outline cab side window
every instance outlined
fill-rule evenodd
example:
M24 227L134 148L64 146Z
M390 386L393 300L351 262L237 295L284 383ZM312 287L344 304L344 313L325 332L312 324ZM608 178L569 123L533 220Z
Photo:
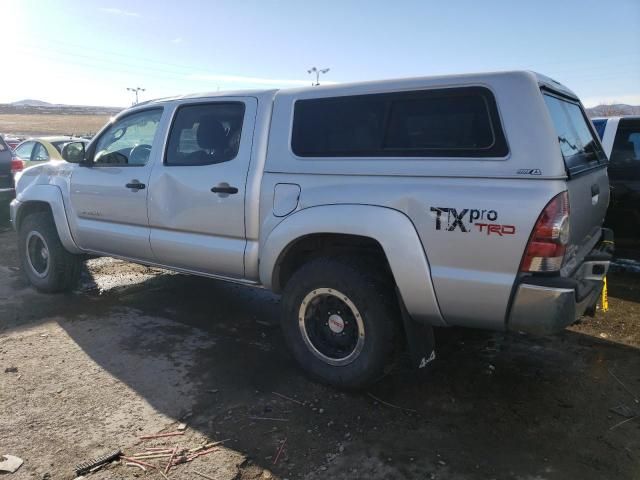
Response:
M245 108L243 102L220 102L216 103L181 106L176 112L169 137L165 159L165 164L169 166L195 166L216 164L232 160L237 156L240 143Z
M49 154L44 146L40 143L36 143L33 151L32 158L33 161L48 161L50 158Z
M609 172L610 176L613 180L640 180L640 120L622 118L619 123L610 158Z
M153 109L132 114L118 120L101 135L97 142L93 161L96 166L144 166L149 160L154 138L157 131L162 114L162 109Z

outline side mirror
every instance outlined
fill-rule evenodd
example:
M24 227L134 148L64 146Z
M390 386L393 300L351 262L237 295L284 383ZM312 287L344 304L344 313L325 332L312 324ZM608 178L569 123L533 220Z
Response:
M85 159L85 144L82 142L71 142L64 145L61 154L63 159L70 163L74 163L78 164L83 162Z

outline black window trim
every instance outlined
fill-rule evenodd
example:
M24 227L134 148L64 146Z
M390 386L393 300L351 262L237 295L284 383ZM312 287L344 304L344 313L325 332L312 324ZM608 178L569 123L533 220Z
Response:
M421 160L425 159L470 160L506 160L510 154L510 149L503 125L501 116L494 92L488 87L484 85L464 85L462 86L448 86L358 94L350 94L331 97L298 98L293 102L288 146L290 153L299 160L318 159L334 160L341 159L348 161L368 159ZM431 95L435 97L480 95L485 105L493 140L489 147L459 148L407 148L401 149L384 147L388 133L388 126L394 97L401 101L411 97L424 98ZM295 112L297 102L308 102L337 101L356 97L360 98L369 96L385 96L390 98L385 106L383 139L383 146L378 150L356 152L339 152L329 155L297 152L294 148ZM498 150L495 154L492 149Z
M608 166L609 162L608 158L602 145L601 140L592 122L587 115L585 110L578 98L557 91L543 84L540 88L543 95L547 95L578 106L589 130L592 136L598 144L601 151L604 155L604 161L598 160L589 164L570 168L566 164L564 156L560 151L565 166L565 170L568 178L573 178ZM546 109L550 117L551 115L547 107Z
M213 100L200 102L181 103L177 105L173 112L169 128L166 134L163 157L163 165L169 167L193 167L215 165L223 163L227 163L236 159L240 151L246 119L247 105L245 101L241 100L225 100L227 99L218 101ZM168 163L167 158L170 140L174 125L178 116L179 110L186 107L220 105L231 105L233 104L238 104L242 105L242 124L240 132L240 141L238 151L234 157L224 161L225 162L214 162L198 164L182 164Z
M86 160L80 164L90 168L111 168L115 167L124 168L142 168L148 166L149 162L142 165L124 164L119 164L115 163L111 164L105 163L95 163L94 158L95 154L95 150L99 141L116 122L119 122L134 115L155 111L161 111L161 117L159 121L158 130L162 121L162 116L164 113L164 106L154 106L149 108L144 108L129 112L115 119L104 127L103 131L90 142L89 147L86 151L85 156L86 159L91 158L91 160ZM157 130L154 136L154 144L157 133ZM154 145L152 144L152 150Z

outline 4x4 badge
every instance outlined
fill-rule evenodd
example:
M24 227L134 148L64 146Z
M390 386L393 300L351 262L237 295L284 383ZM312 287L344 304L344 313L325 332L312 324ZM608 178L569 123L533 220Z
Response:
M519 169L517 172L517 174L522 175L541 175L542 173L540 169Z

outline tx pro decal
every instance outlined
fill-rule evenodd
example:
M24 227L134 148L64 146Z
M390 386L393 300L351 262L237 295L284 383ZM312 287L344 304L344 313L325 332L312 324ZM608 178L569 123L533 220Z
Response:
M515 226L511 225L506 225L498 223L498 212L495 210L463 209L459 209L447 207L431 207L430 211L435 213L435 229L438 230L451 232L455 231L468 232L476 232L488 235L495 235L502 236L515 234L516 230Z

